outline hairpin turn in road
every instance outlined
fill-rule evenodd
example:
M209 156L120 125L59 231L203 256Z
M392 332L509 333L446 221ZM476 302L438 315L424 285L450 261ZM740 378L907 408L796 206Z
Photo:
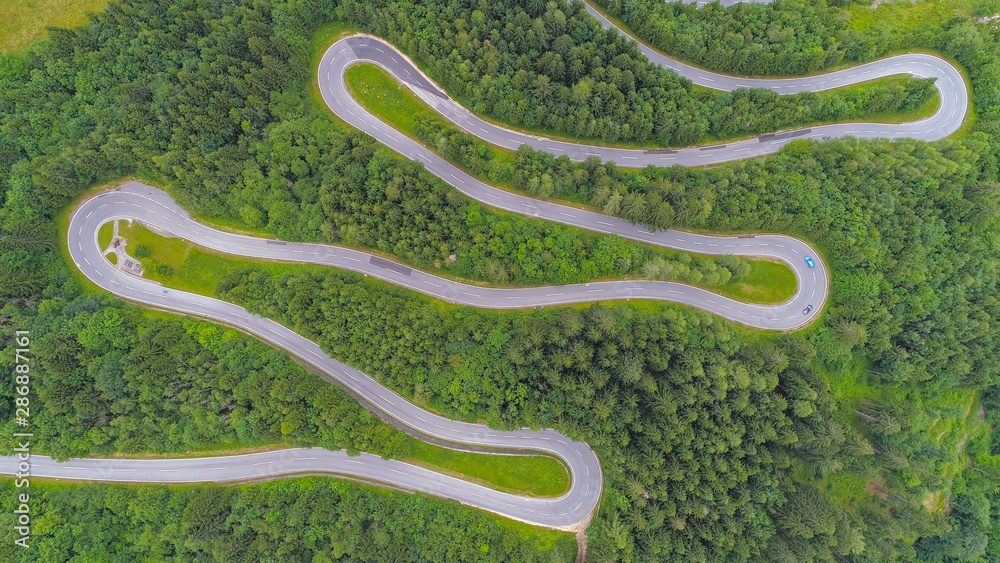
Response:
M468 285L442 278L370 254L334 246L268 240L222 232L196 222L163 191L135 182L91 198L78 208L71 219L68 244L74 262L92 282L118 296L153 307L215 320L238 328L283 349L337 381L377 411L421 435L467 449L489 448L541 452L562 459L572 475L571 490L557 498L532 498L503 493L419 467L366 454L355 457L316 448L283 450L238 456L155 460L79 459L60 464L44 456L32 456L32 475L56 478L161 483L224 482L318 473L351 476L446 498L529 523L556 528L571 528L588 520L600 498L602 484L600 462L587 445L550 430L497 431L482 425L454 421L420 409L363 373L328 357L316 344L273 321L250 314L242 307L216 299L171 289L122 272L105 259L96 239L100 225L115 219L135 219L213 249L240 256L322 264L362 273L445 300L478 307L516 308L630 298L663 300L686 304L753 327L790 331L808 323L821 313L829 288L829 273L817 252L803 241L782 235L712 236L673 231L653 232L624 220L503 191L475 179L370 114L347 93L343 72L352 64L369 61L383 67L453 123L495 145L513 149L523 144L577 161L593 156L633 168L651 165L704 165L769 154L795 139L815 139L839 136L940 139L958 130L968 110L968 93L960 72L941 58L922 54L902 55L827 74L791 79L750 79L715 74L680 63L640 44L640 49L654 62L673 69L698 85L724 90L757 86L783 93L824 90L900 73L936 78L941 102L938 111L928 119L902 124L838 124L795 130L709 147L669 150L641 150L588 146L532 136L487 123L458 105L391 45L370 36L355 36L336 42L323 57L318 74L323 98L335 114L404 156L423 163L426 169L469 197L499 209L670 248L699 253L767 257L788 263L798 279L798 293L782 305L744 304L698 288L666 282L623 281L536 288L500 289ZM587 9L607 28L615 27L588 4ZM5 467L15 467L13 457L7 457Z

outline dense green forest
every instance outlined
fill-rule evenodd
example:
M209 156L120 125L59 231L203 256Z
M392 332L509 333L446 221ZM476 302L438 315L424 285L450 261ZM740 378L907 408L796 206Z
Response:
M527 526L500 524L486 514L419 495L413 495L335 480L309 478L230 488L214 486L187 487L32 484L33 509L45 514L34 522L31 548L26 550L13 545L14 533L8 525L0 533L0 558L6 561L215 561L229 562L294 560L327 563L335 560L362 561L563 562L572 560L576 548L570 535L531 529ZM1 481L4 511L10 514L17 491L9 481Z
M585 10L582 1L547 3L540 1L494 3L488 7L476 2L420 2L389 0L366 1L344 0L343 13L362 28L386 39L413 56L450 94L472 110L520 127L546 130L582 138L683 147L710 139L755 134L813 122L846 120L881 113L913 111L932 95L931 80L912 80L832 97L810 93L784 97L767 90L743 90L722 94L696 89L688 80L648 62L634 43L612 30L603 29Z
M849 28L843 11L835 7L849 2L813 2L806 0L781 0L768 4L739 4L728 9L712 3L700 9L692 4L643 0L599 0L596 4L624 23L639 36L654 46L682 60L710 69L732 74L752 76L783 75L802 76L849 61L869 60L886 54L899 47L879 37L868 37Z
M58 298L44 300L32 307L23 302L8 303L0 313L13 326L30 328L39 375L32 386L44 407L32 419L46 438L40 448L57 459L115 453L178 452L241 447L280 442L368 452L398 459L405 450L403 433L382 422L359 405L354 398L316 377L310 376L283 353L237 332L201 321L159 315L150 316L111 297L82 292L79 282L68 280ZM12 364L13 356L5 353L3 365Z
M764 7L711 8L722 25L742 30L717 68L762 54L761 72L865 60L897 48L935 49L958 60L969 72L978 120L961 138L937 143L844 140L793 144L774 157L695 171L679 168L626 171L595 162L572 164L525 150L516 154L523 189L557 178L552 194L600 204L616 199L671 206L671 225L719 230L769 230L805 236L820 246L833 270L833 294L821 324L796 335L763 335L683 307L637 304L501 313L453 308L343 272L313 270L279 276L251 269L229 277L217 294L288 322L336 356L455 416L486 419L495 425L551 425L594 446L608 475L602 511L588 532L594 560L873 560L978 561L1000 556L999 444L986 428L1000 410L997 281L1000 276L998 144L994 135L1000 122L1000 32L962 17L910 33L873 37L841 26L839 11L780 1ZM140 448L146 440L178 449L211 441L250 445L277 438L381 452L397 439L345 396L289 380L293 364L266 347L202 323L141 315L129 306L87 293L59 252L57 225L68 202L92 185L137 173L166 185L193 212L291 239L334 241L373 247L419 264L445 263L455 249L469 253L462 275L486 280L489 258L503 265L509 281L579 279L600 244L598 237L492 213L361 135L339 127L309 96L309 37L322 22L345 18L396 43L474 111L502 112L485 92L466 91L461 77L497 77L497 99L527 100L543 91L513 78L564 48L588 53L587 75L613 74L634 108L657 105L667 128L648 134L657 139L701 138L709 124L693 120L705 108L683 83L666 73L624 73L649 68L626 42L599 31L573 3L451 1L355 3L271 1L136 0L112 5L82 29L56 30L21 54L0 55L0 320L8 335L28 323L48 346L38 349L38 420L46 420L54 452ZM442 522L476 534L461 550L488 544L501 558L528 561L537 554L468 509L421 497L381 493L378 517L358 525L321 523L307 529L318 549L331 549L331 541L355 542L347 553L362 559L414 558L380 548L422 550L433 561L451 544L407 532L410 521ZM222 508L251 521L204 540L220 560L232 546L266 550L300 528L284 528L281 509L299 500L353 508L376 495L333 481L309 481L203 493L249 496ZM51 488L52 521L77 523L78 537L93 538L91 525L130 526L121 505L150 506L141 522L169 532L156 549L210 549L174 543L178 519L199 490L96 487ZM475 43L471 31L498 20L489 42L566 25L567 32L510 57ZM296 400L283 404L240 384L241 379L296 388ZM755 33L748 19L757 13L798 30L794 42L783 29ZM712 18L676 17L677 36L713 27ZM52 539L52 559L66 559L72 538ZM157 503L98 500L128 494L161 496ZM629 124L611 116L601 137L621 134ZM549 95L574 115L590 105ZM332 496L287 493L300 487L341 491ZM9 419L11 384L4 380L1 413ZM126 527L138 546L157 535ZM325 422L316 401L346 420ZM273 500L250 498L262 491L286 491ZM566 129L565 124L521 121L525 125ZM696 11L669 2L663 10Z

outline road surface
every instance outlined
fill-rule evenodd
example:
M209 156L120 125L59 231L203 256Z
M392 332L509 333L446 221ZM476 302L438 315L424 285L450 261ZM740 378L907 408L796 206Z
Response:
M353 476L451 499L521 521L546 527L567 528L586 520L597 505L602 484L600 463L587 444L572 440L552 430L498 431L483 425L451 420L419 408L363 373L329 357L317 344L272 320L254 315L239 306L209 297L162 287L158 283L117 270L104 256L97 239L100 226L114 219L137 219L150 226L193 238L203 245L241 255L313 262L311 258L294 259L299 248L330 250L325 256L333 266L357 256L373 256L341 248L283 242L225 233L196 223L165 192L133 181L116 190L97 195L76 209L71 217L68 240L72 260L92 282L118 296L164 310L201 317L231 325L284 350L333 379L378 411L424 436L448 443L456 449L499 449L539 452L559 458L571 472L571 489L559 498L536 499L503 493L414 466L369 455L350 457L344 452L294 449L240 456L160 460L123 460L77 459L61 464L42 456L32 456L31 475L57 478L143 482L227 482L309 472ZM373 274L401 270L365 262ZM14 457L7 457L3 473L16 472Z
M337 41L325 54L319 66L319 83L325 102L338 117L406 157L423 163L428 170L472 197L494 206L503 206L475 194L486 193L481 182L475 181L434 153L371 114L348 93L343 74L349 66L362 62L375 64L383 68L454 125L493 145L512 150L524 145L578 162L592 156L629 168L643 168L647 166L702 166L773 154L786 144L801 139L821 139L846 136L862 138L911 138L930 141L942 140L962 127L968 108L968 92L960 71L944 59L932 55L917 53L900 55L829 73L798 78L776 79L755 79L717 74L676 61L640 43L639 48L652 62L671 69L698 85L723 91L745 88L764 88L783 94L823 91L894 75L906 74L917 77L934 78L940 101L937 111L925 119L898 124L848 123L799 128L710 146L675 149L638 149L592 146L546 138L509 129L483 120L453 100L403 54L381 39L365 35L357 35ZM589 5L584 5L607 28L618 29Z
M249 257L321 264L360 272L443 299L480 307L509 308L626 298L645 298L684 302L763 328L789 329L808 321L821 309L828 277L821 265L811 269L797 258L810 247L790 237L762 236L752 238L716 237L676 232L648 234L652 243L663 237L680 237L680 244L704 246L707 253L761 254L790 261L801 279L798 293L789 303L774 306L748 305L695 288L667 282L624 281L537 288L501 289L472 286L452 281L364 252L328 245L279 241L223 232L196 222L163 191L138 182L129 182L118 189L93 196L71 214L67 244L75 265L94 283L118 296L164 310L206 318L234 326L288 352L333 378L378 411L426 436L452 443L456 449L481 447L542 452L560 458L571 472L571 489L560 498L540 499L502 493L411 465L370 455L352 458L344 452L294 449L240 456L155 460L76 459L61 464L43 456L32 456L31 475L56 478L140 482L227 482L305 473L323 473L356 477L447 498L535 525L567 529L587 520L598 502L602 484L600 462L587 445L550 430L495 431L483 425L453 421L417 407L363 373L327 356L318 345L272 320L253 315L241 307L213 298L163 287L157 283L122 272L105 258L97 239L100 227L110 221L131 219L221 252ZM805 295L819 299L809 316L796 311ZM605 216L610 228L631 224ZM16 467L13 458L7 458L5 473Z
M221 232L195 222L162 191L134 182L86 201L72 216L68 240L73 261L94 283L121 297L170 311L204 317L232 325L285 350L339 382L383 414L428 437L452 443L457 449L482 447L542 452L559 457L573 476L570 490L560 498L540 499L510 495L404 463L366 454L355 457L319 449L294 449L237 456L163 460L78 459L59 464L43 456L32 456L31 475L44 477L135 482L226 482L308 473L324 473L356 477L450 499L528 523L566 529L586 521L597 505L602 485L600 463L588 446L550 430L496 431L485 426L449 420L419 408L362 373L330 358L314 343L271 320L252 315L241 307L212 298L170 289L120 272L104 259L96 241L99 225L116 218L135 219L220 251L243 256L323 264L359 272L448 301L480 307L513 308L629 298L659 299L687 304L754 327L790 331L812 320L823 308L829 285L828 272L816 252L804 242L787 236L719 237L672 231L652 232L623 220L506 192L483 184L369 114L347 92L342 73L352 64L369 61L384 67L453 123L495 145L515 149L522 144L579 161L592 155L624 166L705 165L773 153L793 139L844 136L938 140L958 130L968 109L968 93L959 71L941 58L920 54L903 55L827 74L795 79L748 79L715 74L677 62L640 45L647 57L701 85L723 90L762 86L784 94L829 89L898 73L935 78L941 101L938 112L926 119L902 124L839 124L790 131L711 147L649 151L578 145L526 135L485 122L459 106L390 45L373 37L356 36L336 42L324 55L319 72L321 90L328 105L340 117L406 157L419 161L431 172L470 197L497 208L666 247L707 254L730 254L776 258L792 266L798 280L797 294L785 304L770 306L743 304L696 288L665 282L625 281L538 288L500 289L471 286L446 280L370 254L332 246L266 240ZM14 457L7 457L5 473L16 472ZM614 26L588 6L605 27ZM804 264L806 254L817 263L814 269Z
M677 231L649 232L624 220L508 194L534 203L539 217L605 232L617 232L628 238L675 249L708 254L731 254L780 260L790 265L799 281L796 294L785 303L774 305L747 304L695 287L673 282L638 280L520 288L495 288L470 285L441 277L365 252L331 245L279 241L224 232L195 221L162 190L137 182L129 182L116 190L97 195L81 205L71 220L68 243L73 261L93 282L121 297L168 309L177 309L180 301L195 302L205 311L228 307L228 303L178 291L163 294L157 284L121 273L104 258L95 238L100 226L114 219L136 219L144 224L223 253L246 257L323 265L354 271L452 303L490 309L512 309L625 299L652 299L686 304L753 327L772 330L794 330L818 316L827 296L828 274L819 256L804 241L781 235L760 235L749 238L695 234ZM817 267L809 268L804 257L811 256ZM803 314L804 308L812 306L810 313Z
M323 474L344 476L455 500L467 505L540 526L566 529L588 518L595 506L601 489L601 474L596 458L585 444L573 442L552 431L533 432L523 431L495 433L510 436L510 440L545 446L550 442L555 446L549 449L572 453L576 471L571 490L559 498L540 498L524 497L501 492L417 466L364 453L351 457L344 451L331 451L320 448L297 448L243 455L155 460L85 458L59 463L46 456L30 455L31 477L142 483L193 483L247 481L306 474ZM4 468L15 468L17 463L12 455L3 461ZM459 424L424 413L424 417L432 417L453 427ZM483 436L494 432L480 426L478 432Z

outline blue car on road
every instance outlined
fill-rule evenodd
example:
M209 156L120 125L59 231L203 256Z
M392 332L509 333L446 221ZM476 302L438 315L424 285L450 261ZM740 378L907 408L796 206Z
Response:
M811 257L807 256L806 255L805 260L805 261L809 268L814 268L815 265Z

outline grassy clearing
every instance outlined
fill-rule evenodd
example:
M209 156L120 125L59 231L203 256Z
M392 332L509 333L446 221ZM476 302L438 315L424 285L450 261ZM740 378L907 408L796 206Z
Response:
M972 15L974 10L983 1L979 0L919 0L912 2L897 0L898 1L881 3L875 10L871 9L869 4L852 4L846 9L850 15L848 27L858 31L865 32L881 27L891 28L897 32L906 34L917 31L921 28L937 27L954 17L964 17Z
M46 27L73 27L86 22L86 13L102 11L108 0L75 0L71 2L64 0L0 0L0 52L18 52L32 42L46 36Z
M470 477L475 481L482 482L504 491L526 493L537 496L559 496L569 489L569 477L563 465L556 459L545 456L515 456L483 454L456 451L431 445L412 438L408 455L403 461L442 470L446 473Z
M745 302L758 303L781 303L791 298L797 290L797 281L793 272L785 263L761 259L747 260L751 267L750 272L737 282L731 282L719 288L720 293Z
M418 115L438 116L435 112L407 88L401 84L387 72L374 64L363 63L350 66L345 73L345 81L355 98L378 117L415 138L415 123Z
M150 230L135 220L130 227L124 220L119 226L119 235L125 238L127 252L134 257L140 245L149 251L147 256L136 256L143 264L144 276L176 289L212 296L221 281L232 272L244 269L249 265L250 260L233 258L206 250L184 239L162 236ZM254 261L256 265L276 273L293 271L296 265L288 263ZM158 272L157 266L167 267Z
M125 221L119 221L119 235L125 238L127 253L141 260L144 270L144 277L157 281L174 288L212 296L220 282L233 271L245 268L248 264L241 260L234 259L204 249L185 239L163 236L152 231L136 220L130 225ZM289 271L295 265L275 262L260 262L261 266L274 272Z
M188 255L192 245L184 239L161 236L149 230L137 221L119 220L119 236L125 239L125 251L143 264L144 276L155 281L164 282L172 278L178 267Z
M436 117L436 113L420 99L381 68L371 64L356 64L346 71L346 81L351 91L359 101L375 115L416 140L415 127L416 117L422 114ZM707 288L730 297L756 303L780 303L790 298L796 292L796 283L793 271L782 263L759 260L748 260L752 271L738 283L731 283L720 286ZM496 147L489 146L494 158L514 160L510 154ZM507 185L500 185L505 188L512 189Z
M831 392L845 408L842 414L842 422L854 425L859 424L850 410L866 401L876 403L890 400L912 402L921 406L921 417L906 420L907 430L939 445L950 454L942 465L940 476L949 482L967 466L968 456L964 448L970 441L981 439L990 431L987 423L978 417L979 396L977 391L968 389L953 389L929 395L893 386L873 385L869 380L868 364L859 356L851 366L835 375L828 374ZM840 471L818 481L814 476L814 468L795 461L794 472L797 480L814 484L826 490L831 498L844 505L856 506L872 501L872 494L865 489L870 485L869 480L848 471ZM928 492L923 500L924 507L933 513L944 510L948 489Z
M138 246L144 246L151 252L150 256L161 262L170 264L182 262L192 245L184 239L164 236L153 232L137 221L130 222L123 220L119 222L119 236L125 237L126 249L131 256L139 252ZM142 260L143 256L137 256Z

